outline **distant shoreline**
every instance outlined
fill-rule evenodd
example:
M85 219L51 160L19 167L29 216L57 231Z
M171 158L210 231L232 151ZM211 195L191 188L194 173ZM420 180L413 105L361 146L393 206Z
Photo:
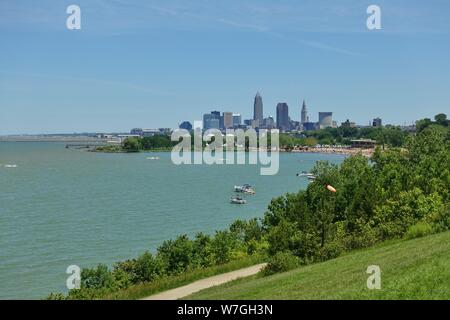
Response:
M32 136L28 137L24 136L18 137L0 137L0 142L38 142L71 143L89 144L95 149L89 149L90 152L107 153L127 153L126 151L120 150L97 150L97 147L114 146L114 144L108 144L108 139L103 139L87 137L76 137L72 136L66 137L57 136L51 137L40 137ZM314 153L329 154L352 155L362 154L363 156L370 157L373 155L374 149L366 148L340 147L315 147L301 146L288 150L285 148L280 148L280 152L286 153L290 152L295 153ZM141 150L137 152L171 152L171 149L160 148L162 149L157 149ZM259 151L257 150L249 150L252 151Z
M370 157L373 155L374 149L372 148L356 148L348 147L344 148L326 147L320 147L322 148L314 147L302 147L300 148L296 148L289 151L285 150L283 150L284 152L303 153L314 153L331 154L354 155L362 154L364 156Z

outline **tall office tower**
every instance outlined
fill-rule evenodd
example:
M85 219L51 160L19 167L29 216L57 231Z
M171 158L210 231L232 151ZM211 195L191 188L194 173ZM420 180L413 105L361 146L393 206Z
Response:
M218 118L216 114L210 113L208 114L204 114L203 117L203 128L204 130L213 129L219 129L220 127L220 117Z
M276 116L277 128L281 131L285 131L289 130L289 116L288 107L287 103L278 103L276 109Z
M301 112L301 122L302 124L308 122L307 110L305 102L305 100L303 100L303 102Z
M211 114L213 118L218 119L219 123L219 126L216 128L214 125L214 129L215 128L218 129L222 129L223 125L223 117L222 119L220 111L211 111L211 113L209 114ZM214 122L215 124L215 121Z
M233 128L233 113L231 112L223 112L223 128L226 129Z
M332 127L333 122L332 119L332 112L319 112L319 128L321 129L329 127Z
M258 91L255 97L254 102L254 113L253 120L257 120L258 122L258 126L262 126L263 122L263 106L262 97Z
M203 115L203 128L204 130L213 129L220 129L220 121L221 117L220 116L220 112L216 111L212 111L211 113Z

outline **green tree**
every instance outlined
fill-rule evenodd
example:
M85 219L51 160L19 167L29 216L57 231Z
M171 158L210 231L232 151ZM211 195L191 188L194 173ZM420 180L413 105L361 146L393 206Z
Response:
M438 125L444 126L448 126L449 120L447 120L447 115L443 113L439 113L441 114L437 114L434 119Z
M123 149L127 152L138 152L141 148L140 140L138 138L134 137L128 137L123 143Z

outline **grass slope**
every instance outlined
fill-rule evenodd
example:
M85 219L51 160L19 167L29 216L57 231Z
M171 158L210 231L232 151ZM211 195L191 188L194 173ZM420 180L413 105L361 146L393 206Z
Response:
M217 287L213 287L187 297L189 299L360 299L450 299L450 231L418 239L390 241L371 248L355 251L338 258L324 262L303 267L288 272L266 277L259 275L237 280ZM368 265L378 265L381 269L381 290L368 290L366 284L369 276L366 272Z
M185 272L179 275L173 275L154 280L154 281L133 286L123 290L104 295L101 299L110 300L131 300L144 298L157 293L179 287L183 286L201 279L237 270L255 265L263 262L267 259L264 256L254 255L229 262L224 264L201 269L196 269Z

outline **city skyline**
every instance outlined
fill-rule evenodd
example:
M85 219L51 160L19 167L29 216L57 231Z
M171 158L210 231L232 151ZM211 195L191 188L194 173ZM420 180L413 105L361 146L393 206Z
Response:
M252 0L242 1L231 0L224 5L189 0L151 1L76 1L82 12L81 30L66 29L67 7L72 1L17 1L0 3L0 31L2 35L2 49L0 53L0 135L84 132L125 132L134 127L177 127L182 120L200 120L203 113L218 107L224 111L240 112L243 119L253 119L254 93L260 90L264 97L264 116L275 116L276 104L285 101L290 106L291 119L300 120L301 103L304 98L311 110L331 111L339 124L348 118L363 126L379 116L387 124L409 124L418 119L429 117L449 109L450 93L447 87L450 80L450 21L447 13L450 9L450 3L399 0L394 3L384 0L377 1L382 13L382 30L368 30L366 25L368 1L349 0L339 4L334 1L304 2L285 0L279 3ZM317 112L311 112L316 122Z

